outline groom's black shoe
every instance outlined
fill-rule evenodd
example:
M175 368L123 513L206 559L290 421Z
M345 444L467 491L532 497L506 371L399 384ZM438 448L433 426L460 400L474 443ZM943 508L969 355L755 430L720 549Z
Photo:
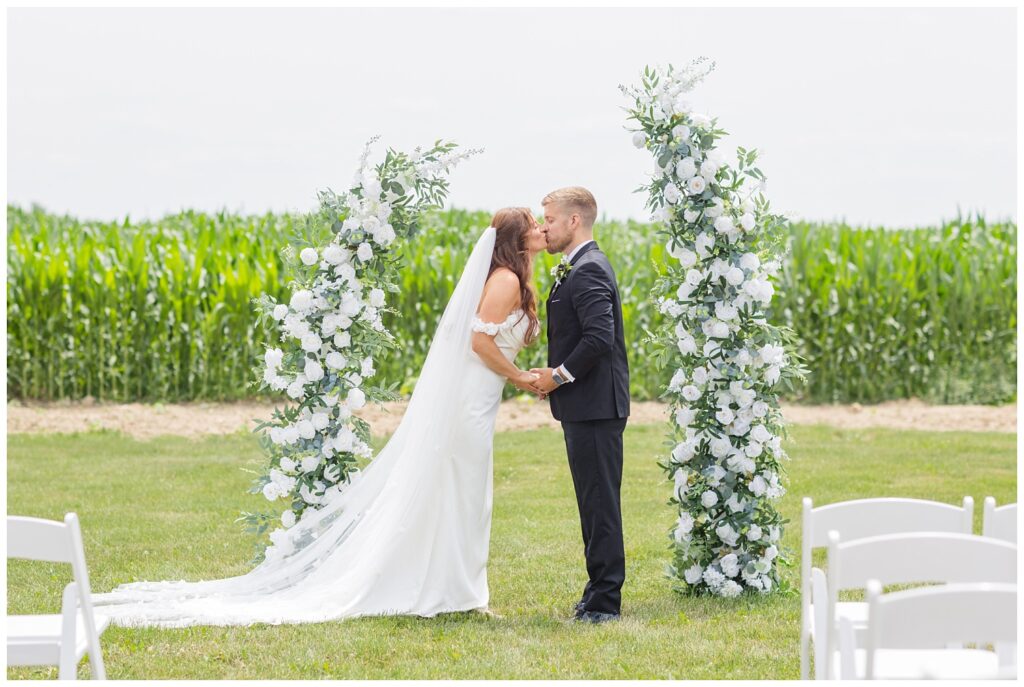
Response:
M598 624L612 621L616 621L620 619L620 615L616 613L608 613L593 611L585 611L575 619L579 622L583 622L593 624Z
M584 614L585 610L585 605L583 601L579 601L574 608L573 620L579 620L580 616Z

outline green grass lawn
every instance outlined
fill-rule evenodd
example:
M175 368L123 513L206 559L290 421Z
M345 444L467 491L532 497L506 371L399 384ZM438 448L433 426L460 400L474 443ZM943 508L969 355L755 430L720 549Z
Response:
M679 597L663 577L668 529L674 518L665 503L670 490L655 462L663 440L662 426L627 428L623 502L627 566L622 622L598 626L576 626L565 621L586 580L579 526L561 433L548 430L500 434L496 437L494 510L489 571L491 606L502 618L457 613L435 618L364 618L320 624L236 628L198 627L174 630L109 628L102 638L108 676L114 679L349 678L798 679L799 597L777 595L726 600ZM261 454L252 436L243 434L193 441L173 436L143 443L109 431L74 435L8 437L8 513L59 519L69 510L80 514L93 591L109 591L118 583L144 579L208 579L245 573L254 548L234 520L240 510L260 508L259 498L245 493ZM786 446L790 454L788 492L780 506L789 519L784 541L793 564L784 574L799 585L800 497L810 495L818 503L872 496L906 496L957 503L967 494L976 500L976 531L980 532L981 502L989 494L1001 503L1016 501L1015 435L838 429L797 426ZM59 612L60 589L71 579L68 567L12 560L8 567L8 613ZM8 669L8 678L56 678L55 669ZM80 677L89 675L87 661L81 662Z

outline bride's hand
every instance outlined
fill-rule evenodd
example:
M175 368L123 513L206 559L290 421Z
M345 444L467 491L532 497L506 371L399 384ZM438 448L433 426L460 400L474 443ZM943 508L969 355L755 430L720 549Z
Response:
M509 380L512 384L521 390L540 395L541 391L532 384L540 378L540 375L526 371L521 370L516 374L510 377Z

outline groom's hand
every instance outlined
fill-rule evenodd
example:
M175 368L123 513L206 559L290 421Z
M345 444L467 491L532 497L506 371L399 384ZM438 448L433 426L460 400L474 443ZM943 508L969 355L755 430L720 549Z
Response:
M553 368L533 368L529 372L539 375L539 379L534 382L534 386L546 396L559 386L554 380L552 376Z

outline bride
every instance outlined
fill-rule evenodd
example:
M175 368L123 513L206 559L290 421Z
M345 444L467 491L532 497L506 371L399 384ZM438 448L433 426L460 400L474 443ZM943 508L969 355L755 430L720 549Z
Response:
M525 391L537 392L532 383L537 377L513 364L516 354L540 335L532 279L534 257L546 248L546 239L528 208L507 208L498 212L477 242L443 314L401 424L378 455L336 499L286 530L287 537L275 543L262 563L243 576L196 582L136 582L91 597L99 612L126 626L248 625L315 622L366 615L413 615L430 617L440 613L487 609L489 595L486 575L492 507L492 438L505 380Z

